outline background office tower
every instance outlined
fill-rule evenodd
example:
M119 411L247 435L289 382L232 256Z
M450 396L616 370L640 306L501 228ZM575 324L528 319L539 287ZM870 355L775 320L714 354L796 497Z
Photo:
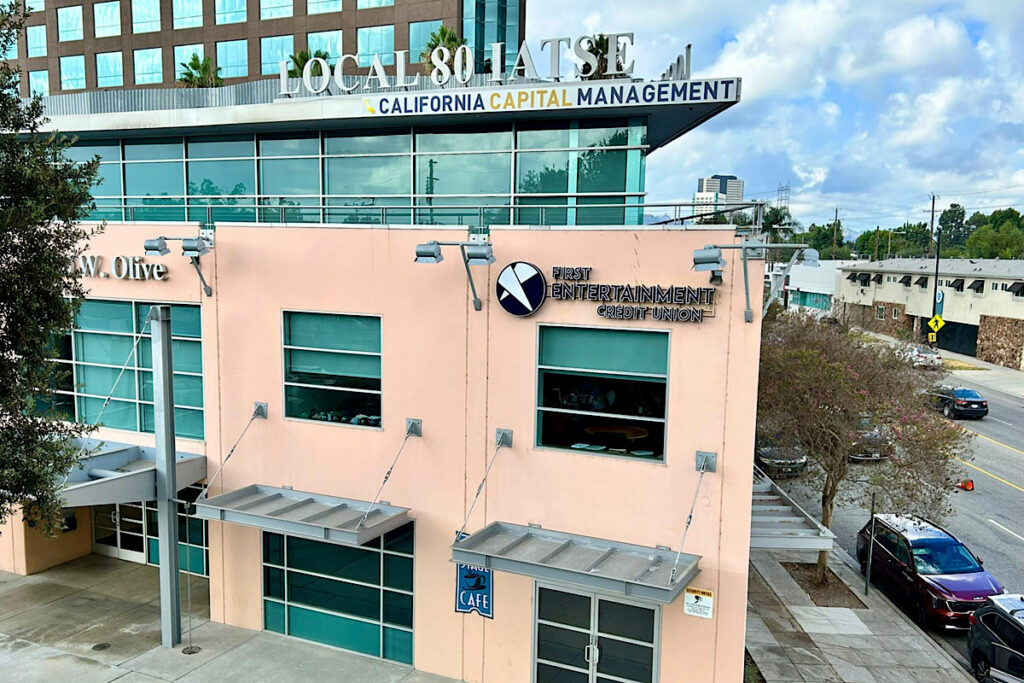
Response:
M698 185L697 190L698 194L709 193L719 193L718 201L731 202L742 202L744 194L744 181L733 175L724 175L716 174L711 176L698 179ZM698 201L695 194L694 202Z

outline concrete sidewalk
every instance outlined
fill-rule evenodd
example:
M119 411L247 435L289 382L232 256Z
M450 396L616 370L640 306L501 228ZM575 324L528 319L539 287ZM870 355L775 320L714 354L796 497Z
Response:
M415 671L409 667L266 632L251 631L209 621L208 581L192 576L192 643L202 649L197 654L185 655L181 645L173 649L161 648L157 568L94 555L90 555L29 577L0 572L0 679L6 683L138 683L149 681L340 681L375 683L457 683L450 679ZM183 631L188 628L188 617L183 615ZM185 592L183 576L182 605L185 610Z
M863 578L844 563L840 550L833 550L830 559L830 567L864 603L864 609L818 607L779 562L786 561L814 563L817 553L806 551L752 551L748 595L746 647L767 683L818 682L863 683L967 683L974 680L957 662L873 587L868 597L863 596Z

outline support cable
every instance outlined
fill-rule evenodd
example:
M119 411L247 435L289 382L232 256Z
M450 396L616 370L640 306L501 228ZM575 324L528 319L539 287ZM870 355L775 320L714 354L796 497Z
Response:
M356 530L361 529L364 525L370 513L376 504L381 494L383 489L390 477L407 442L412 435L408 430L391 465L386 472L378 490L366 511L364 513L356 527Z
M496 446L494 453L488 464L483 477L476 491L475 495L460 529L456 536L456 541L461 540L472 512L482 492L488 477L490 471L496 459L498 453L504 444L500 442Z
M262 411L261 407L257 406L245 427L230 449L227 455L213 475L203 486L203 490L197 500L205 500L208 496L208 492L211 485L231 458L240 442L255 419L266 416Z
M691 525L694 509L696 504L703 479L706 472L706 466L707 462L705 459L701 464L700 475L697 486L685 524L682 538L670 576L668 585L671 586L675 578L688 531Z

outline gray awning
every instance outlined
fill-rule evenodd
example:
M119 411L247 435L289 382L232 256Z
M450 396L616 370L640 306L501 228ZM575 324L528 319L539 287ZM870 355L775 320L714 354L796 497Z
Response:
M877 273L873 275L872 280L875 283L881 283L882 281L882 277L883 277L881 273Z
M857 278L860 280L861 284L865 284L870 281L871 277L871 273L860 273Z
M699 556L682 553L675 578L669 583L677 553L665 548L655 548L501 522L495 522L452 546L452 561L570 584L588 589L597 589L635 598L670 604L698 574Z
M984 289L985 281L980 279L976 279L969 284L967 288L979 293Z
M855 272L850 272L846 279L850 281L854 281L858 279L858 274Z
M196 501L196 515L203 518L236 523L280 533L358 546L376 538L408 522L408 509L379 503L374 505L364 525L359 526L360 519L371 506L370 502L353 500L255 484L216 497Z
M922 287L926 287L928 283L928 277L922 276L917 279L914 283L915 284Z
M1024 281L1018 281L1013 283L1009 286L1008 291L1012 294L1016 294L1024 289Z
M900 278L899 283L908 286L911 284L912 276L910 275L905 275Z
M155 448L85 439L80 444L89 455L83 456L67 475L63 492L63 506L74 507L156 500ZM179 489L206 478L206 457L200 455L178 452L176 456L176 475Z
M954 288L957 291L963 291L965 280L962 278L956 278L951 282L950 286Z

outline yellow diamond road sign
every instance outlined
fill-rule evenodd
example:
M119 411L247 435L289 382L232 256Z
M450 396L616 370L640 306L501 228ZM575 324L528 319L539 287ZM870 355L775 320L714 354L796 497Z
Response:
M929 320L928 325L934 332L938 332L945 324L945 323L941 316L935 315Z

